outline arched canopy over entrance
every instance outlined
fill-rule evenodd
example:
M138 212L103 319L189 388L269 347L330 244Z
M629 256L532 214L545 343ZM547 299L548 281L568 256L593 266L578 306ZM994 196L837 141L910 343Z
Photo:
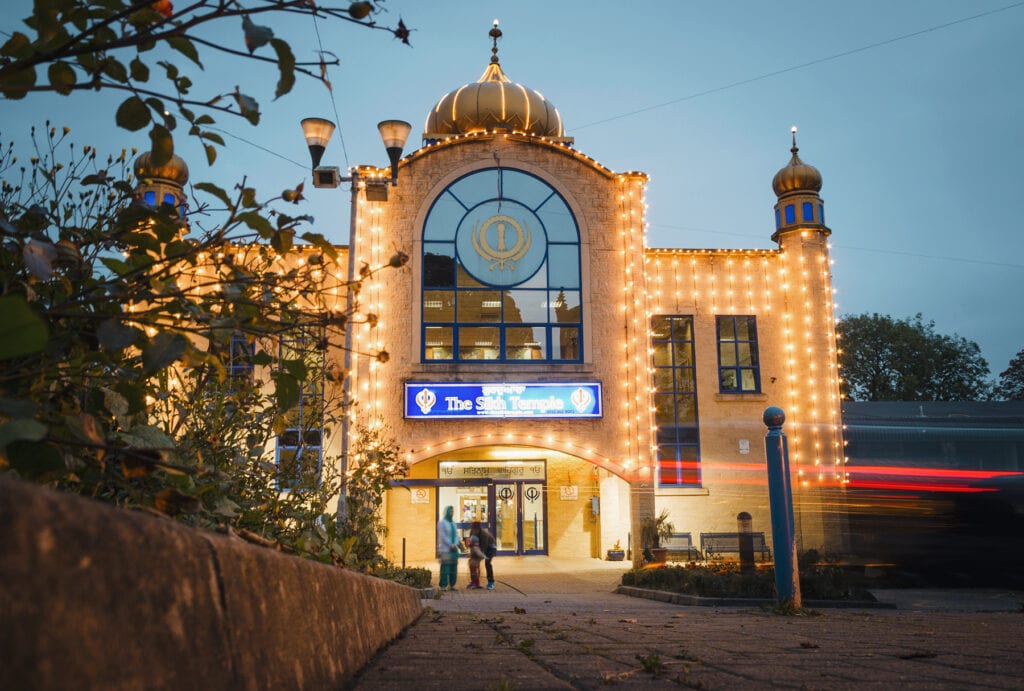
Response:
M610 470L579 457L553 449L516 445L480 445L446 451L411 465L409 477L393 488L388 502L389 550L398 547L404 537L410 560L430 560L436 551L434 527L447 506L453 506L459 532L466 536L473 521L479 521L497 537L499 555L549 555L602 558L606 549L615 543L628 544L630 535L630 484Z

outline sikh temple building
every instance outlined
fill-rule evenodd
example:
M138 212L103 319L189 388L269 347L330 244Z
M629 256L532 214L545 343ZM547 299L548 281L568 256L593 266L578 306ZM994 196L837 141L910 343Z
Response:
M645 173L613 171L576 149L554 105L538 92L510 80L499 61L495 26L490 60L479 79L443 95L426 115L421 145L398 162L398 170L360 166L351 245L355 265L383 266L398 247L410 257L405 267L376 274L364 282L355 305L365 319L352 330L351 429L381 424L397 442L409 467L407 479L390 490L385 502L385 556L394 561L434 560L437 523L446 506L453 506L460 529L479 519L497 536L500 555L604 558L611 548L637 547L640 521L667 510L676 533L689 533L696 547L702 533L736 531L738 513L750 513L753 528L771 539L763 414L768 405L784 408L798 549L842 550L845 468L828 238L819 171L799 158L794 132L790 159L770 181L778 200L764 230L778 246L769 250L648 248L645 239ZM323 437L321 459L338 458L341 441L337 433ZM399 181L382 195L372 181L389 179L395 173ZM364 354L388 352L387 362Z
M354 249L358 264L381 265L397 245L410 255L410 265L365 288L363 309L382 316L377 324L355 333L359 350L387 347L388 363L363 360L354 383L361 414L382 419L394 432L411 467L407 483L391 491L386 508L388 554L416 560L434 557L434 526L445 506L454 506L459 520L489 522L503 553L603 558L609 548L635 541L639 519L668 509L675 531L692 534L736 530L738 512L751 513L754 529L770 533L762 413L771 404L785 409L798 542L802 548L839 549L844 464L830 263L819 171L799 159L794 133L791 158L771 182L777 197L771 238L779 247L770 250L658 249L645 246L645 176L642 172L615 173L575 148L554 105L538 92L508 79L499 61L495 28L492 55L480 78L443 95L427 113L421 147L403 158L387 201L361 204Z

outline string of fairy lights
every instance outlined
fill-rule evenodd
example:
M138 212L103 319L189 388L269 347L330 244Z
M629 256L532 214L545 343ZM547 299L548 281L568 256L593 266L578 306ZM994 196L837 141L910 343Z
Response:
M653 313L731 314L768 315L781 309L787 424L791 462L803 487L815 483L843 483L847 481L840 420L840 399L834 323L834 305L831 284L831 262L825 237L811 238L809 231L803 230L795 243L784 235L782 250L650 250L648 254ZM805 265L804 246L817 265L817 278ZM791 281L793 255L801 267L795 270L801 275L796 287ZM770 334L773 322L761 320L759 328Z
M828 243L824 233L805 229L781 233L779 250L694 249L648 249L646 245L646 174L628 173L613 176L618 188L619 259L623 276L620 301L621 329L622 376L608 386L612 399L621 401L621 448L604 450L592 441L584 443L561 431L536 432L530 426L498 432L461 434L406 451L406 460L411 464L436 456L438 452L483 445L500 444L542 447L580 457L622 476L650 479L657 461L656 428L653 408L654 370L649 328L653 315L666 314L716 315L721 314L777 315L780 319L763 319L758 324L770 343L772 330L782 330L782 361L791 465L802 487L847 482L841 427L834 301ZM370 275L360 286L352 354L353 404L342 412L350 417L354 448L360 420L369 429L382 425L392 391L378 354L388 346L390 293L386 273ZM394 250L385 203L359 197L353 245L346 251L355 252L356 266L383 267ZM336 311L343 309L346 280L340 269L329 271L309 267L315 280L322 281L330 303L319 307ZM204 281L202 290L216 290L216 257L209 257L210 269L200 261L192 277L180 277L181 288ZM609 170L559 142L516 132L511 137L527 138L585 160L612 178ZM386 169L360 168L360 178L386 177ZM282 275L287 267L281 257L272 258ZM305 265L302 248L294 261L299 268ZM550 430L565 430L564 425L552 425ZM422 149L409 157L423 156Z
M623 377L614 383L613 398L621 401L621 448L605 452L561 434L507 431L484 434L462 434L406 451L406 460L413 464L442 452L489 444L540 446L582 457L623 476L647 476L654 471L657 452L653 405L653 373L648 327L653 315L669 313L768 315L781 310L784 383L792 465L802 485L846 483L839 406L839 389L829 246L823 235L803 230L795 243L783 239L783 248L776 250L648 250L646 246L646 176L638 173L617 174L620 254L623 275L621 304ZM383 365L377 359L356 354L352 363L358 397L347 415L367 414L367 425L380 425L385 411ZM383 265L390 250L382 222L386 205L360 198L355 245L356 265ZM355 336L359 354L385 349L387 288L384 277L375 277L363 284L360 310L377 315L375 321L361 323ZM611 171L562 142L514 131L502 136L535 141L583 160L609 175ZM428 149L454 145L459 140L496 136L492 133L475 133L430 143L406 158L422 157ZM366 169L366 175L385 177L386 170ZM770 321L761 325L769 334L773 327Z

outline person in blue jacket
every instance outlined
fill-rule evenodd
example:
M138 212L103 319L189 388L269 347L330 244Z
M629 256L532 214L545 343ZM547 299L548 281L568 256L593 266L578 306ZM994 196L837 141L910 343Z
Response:
M455 590L458 568L458 562L460 551L458 547L458 537L453 518L453 506L447 506L442 517L437 524L437 552L440 563L439 587L443 590Z

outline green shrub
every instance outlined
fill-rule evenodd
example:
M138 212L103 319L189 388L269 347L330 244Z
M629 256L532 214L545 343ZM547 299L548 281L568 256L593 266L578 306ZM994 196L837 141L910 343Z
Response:
M690 565L668 566L660 568L647 568L626 572L622 578L622 585L708 597L734 597L775 598L775 576L773 567L762 568L751 574L742 574L738 563L726 563L702 566ZM801 596L806 599L863 600L872 600L870 593L848 572L838 565L830 564L812 564L800 570Z

